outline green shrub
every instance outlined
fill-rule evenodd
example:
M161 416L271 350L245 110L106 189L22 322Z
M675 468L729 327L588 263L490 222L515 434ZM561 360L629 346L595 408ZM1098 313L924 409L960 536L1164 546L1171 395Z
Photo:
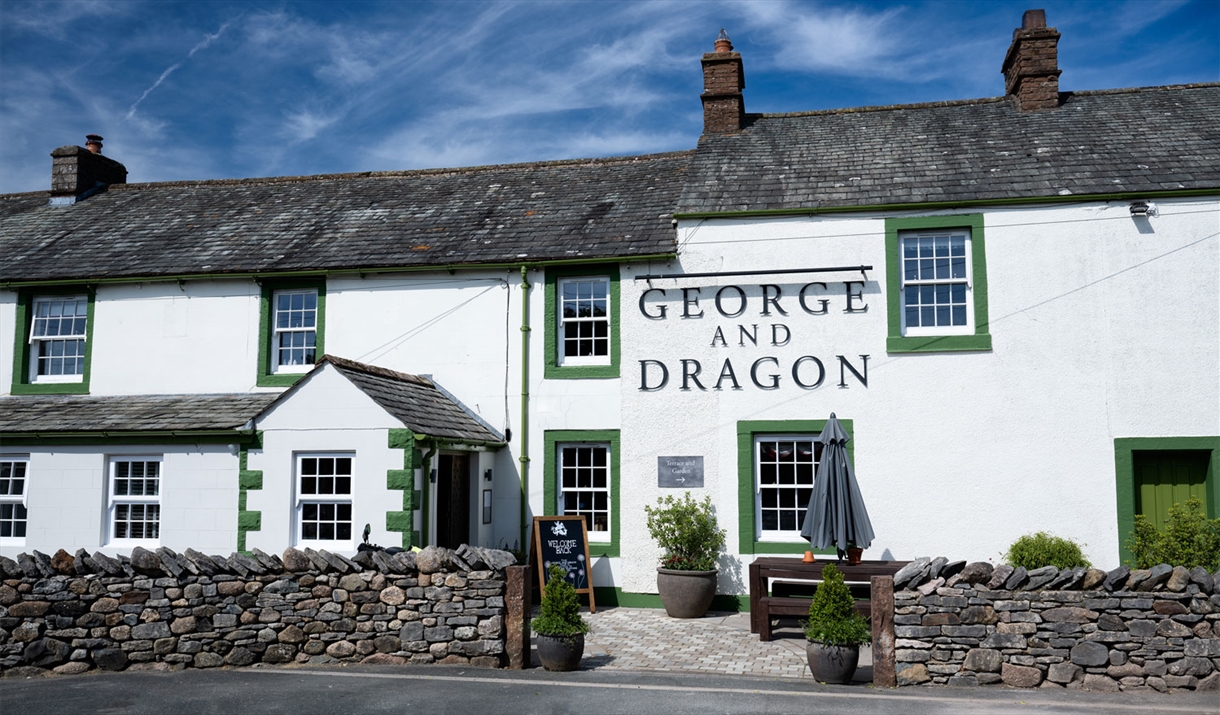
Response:
M725 543L726 532L718 527L709 496L701 502L695 501L687 491L681 500L675 499L671 494L659 499L656 507L644 506L647 517L647 527L651 536L665 552L660 562L663 568L679 570L710 571L716 569L716 557Z
M581 617L579 597L571 583L567 581L565 571L557 566L551 566L541 600L540 615L531 621L532 628L537 634L555 637L569 637L587 633L589 629L588 623Z
M1220 519L1207 520L1203 507L1203 503L1198 497L1190 497L1184 507L1176 503L1170 507L1168 523L1160 531L1145 515L1136 515L1135 528L1128 538L1127 547L1134 557L1135 568L1148 568L1162 563L1190 568L1203 565L1210 573L1220 569Z
M1030 570L1047 566L1054 566L1060 569L1091 566L1090 562L1083 556L1081 545L1072 540L1048 534L1043 532L1021 536L1010 546L1004 557L1007 563L1015 567L1023 567Z
M805 636L809 640L831 645L845 646L862 644L871 640L871 633L867 620L854 610L854 600L839 570L832 564L827 564L822 570L822 582L816 589L809 611L809 619L804 625Z

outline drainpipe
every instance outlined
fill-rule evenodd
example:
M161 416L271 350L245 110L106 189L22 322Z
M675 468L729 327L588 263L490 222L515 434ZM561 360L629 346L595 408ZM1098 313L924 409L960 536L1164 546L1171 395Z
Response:
M531 330L530 323L530 293L531 285L528 279L528 266L522 265L520 269L522 282L522 324L520 329L522 333L521 416L519 431L520 435L520 448L519 452L521 493L520 508L520 544L522 549L526 549L528 529L527 523L528 511L529 477L529 362L530 353L529 340Z
M418 546L422 547L430 543L429 534L429 520L430 507L431 459L436 454L438 446L435 440L429 442L429 450L422 456L422 465L424 478L422 484L420 509L421 513L421 542Z

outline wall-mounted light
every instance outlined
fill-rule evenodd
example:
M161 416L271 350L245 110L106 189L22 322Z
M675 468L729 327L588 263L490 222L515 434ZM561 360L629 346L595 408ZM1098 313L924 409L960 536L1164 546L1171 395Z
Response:
M493 470L489 468L485 470L484 475L484 481L491 482L493 479Z
M1154 202L1144 201L1134 201L1129 206L1129 210L1132 217L1141 217L1156 216L1158 213L1157 207Z
M436 483L437 479L437 468L431 468L429 476L429 481L432 483Z

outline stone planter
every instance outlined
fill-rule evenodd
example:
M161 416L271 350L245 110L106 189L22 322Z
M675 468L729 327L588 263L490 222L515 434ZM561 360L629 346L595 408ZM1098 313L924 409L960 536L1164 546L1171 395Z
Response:
M657 579L658 591L668 616L676 618L700 618L706 613L711 604L716 592L716 571L689 571L658 568Z
M584 642L584 634L566 637L535 634L538 655L544 669L548 671L573 671L578 669L583 654Z
M858 664L859 656L859 645L841 646L831 645L813 641L808 641L807 646L807 658L811 673L815 680L826 683L835 684L845 684L850 683Z

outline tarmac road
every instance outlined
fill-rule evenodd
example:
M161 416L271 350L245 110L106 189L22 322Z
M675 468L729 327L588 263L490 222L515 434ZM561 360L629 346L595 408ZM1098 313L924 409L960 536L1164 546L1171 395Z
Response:
M628 715L746 713L839 713L867 715L916 715L936 713L1007 714L1159 713L1189 715L1220 714L1220 697L1215 693L1092 693L1062 690L1040 690L935 688L875 689L870 686L827 686L808 680L770 679L730 676L583 671L553 674L541 670L499 671L443 666L263 667L241 669L189 670L173 673L146 672L98 673L75 676L0 680L0 713L29 715L108 714L256 715L266 713L363 715L367 713L421 714L474 713L480 715L540 713L622 713Z

